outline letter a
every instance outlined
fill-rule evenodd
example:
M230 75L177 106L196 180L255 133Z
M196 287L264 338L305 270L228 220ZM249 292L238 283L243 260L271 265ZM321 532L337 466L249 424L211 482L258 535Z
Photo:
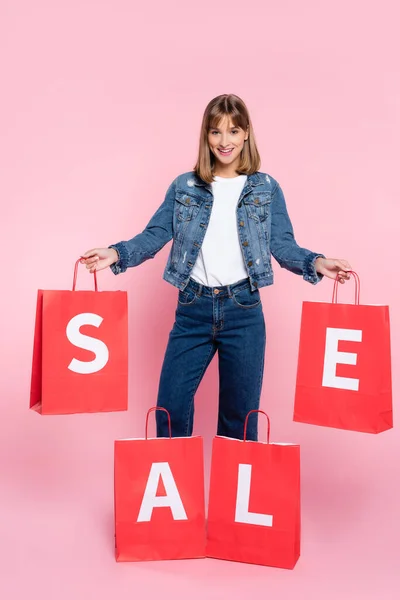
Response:
M162 462L152 464L141 505L138 517L136 522L141 522L150 521L152 516L153 508L158 507L170 507L172 514L174 520L187 520L187 516L168 462ZM161 476L166 493L166 496L156 496L160 478Z

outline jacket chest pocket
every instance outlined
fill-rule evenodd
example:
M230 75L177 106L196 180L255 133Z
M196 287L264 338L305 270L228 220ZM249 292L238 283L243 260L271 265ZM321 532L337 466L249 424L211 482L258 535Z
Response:
M266 220L268 216L270 208L271 199L271 195L268 193L254 193L249 196L243 200L247 210L248 216L257 222L262 222Z
M175 215L178 222L184 222L192 220L197 213L199 209L199 203L197 199L186 194L177 194L175 198Z

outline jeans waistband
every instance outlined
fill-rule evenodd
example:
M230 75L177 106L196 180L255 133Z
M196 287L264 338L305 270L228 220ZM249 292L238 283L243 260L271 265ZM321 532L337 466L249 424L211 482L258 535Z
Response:
M223 286L208 287L190 278L185 290L191 290L195 292L197 296L203 295L211 297L213 296L218 297L231 297L233 292L238 292L244 289L249 288L250 290L250 282L248 278L239 281L229 285Z

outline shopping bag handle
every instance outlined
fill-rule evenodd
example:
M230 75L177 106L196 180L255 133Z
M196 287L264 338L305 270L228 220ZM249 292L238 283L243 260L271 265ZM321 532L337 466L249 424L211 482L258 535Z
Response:
M360 304L360 279L358 275L355 271L347 271L347 273L352 275L355 281L355 304L358 305ZM332 299L332 303L337 303L337 299L339 283L339 275L337 275L334 284Z
M80 257L76 262L75 264L73 282L72 291L75 291L77 279L78 267L80 263L80 262L83 257ZM98 287L97 280L96 269L93 273L94 277L94 287L96 292L98 291Z
M168 417L169 437L172 438L171 424L171 420L170 415L167 409L160 407L153 407L148 410L146 418L145 434L145 438L147 441L148 437L148 422L150 413L154 411L160 410L166 412Z
M251 410L247 415L245 420L244 431L244 441L246 441L247 429L248 420L249 416L253 413L261 413L265 415L267 419L267 442L269 445L270 441L270 421L269 417L266 412L265 412L261 410Z

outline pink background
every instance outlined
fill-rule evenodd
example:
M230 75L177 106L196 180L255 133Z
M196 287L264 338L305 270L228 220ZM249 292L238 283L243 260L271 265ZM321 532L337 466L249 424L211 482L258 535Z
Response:
M99 274L101 289L128 289L130 306L130 407L128 413L45 418L28 411L36 289L70 289L74 259L87 249L129 238L142 229L160 204L170 182L177 174L191 169L195 161L201 117L208 100L221 93L233 92L243 97L250 109L265 170L281 182L299 243L328 255L348 259L361 276L363 303L388 303L391 308L394 399L398 407L399 319L398 255L399 247L398 166L399 128L398 3L393 0L324 3L317 0L268 2L145 2L142 6L126 0L71 0L67 2L5 0L0 4L1 108L1 241L3 264L1 303L0 570L0 597L54 599L157 597L203 599L257 597L315 599L398 598L400 593L399 555L400 439L396 429L374 436L292 423L301 300L329 300L333 286L327 280L315 288L276 266L276 285L261 290L269 333L262 406L272 417L272 440L299 442L302 446L303 553L294 572L211 560L164 563L116 564L113 555L113 442L116 438L142 436L146 409L155 403L159 373L169 331L173 324L177 290L161 279L170 245L149 262L116 278L110 271ZM216 425L217 365L214 359L197 395L196 432L205 435L207 473L211 441ZM89 276L81 271L79 284L83 290L91 285ZM340 291L342 300L352 299L353 291L350 285Z

